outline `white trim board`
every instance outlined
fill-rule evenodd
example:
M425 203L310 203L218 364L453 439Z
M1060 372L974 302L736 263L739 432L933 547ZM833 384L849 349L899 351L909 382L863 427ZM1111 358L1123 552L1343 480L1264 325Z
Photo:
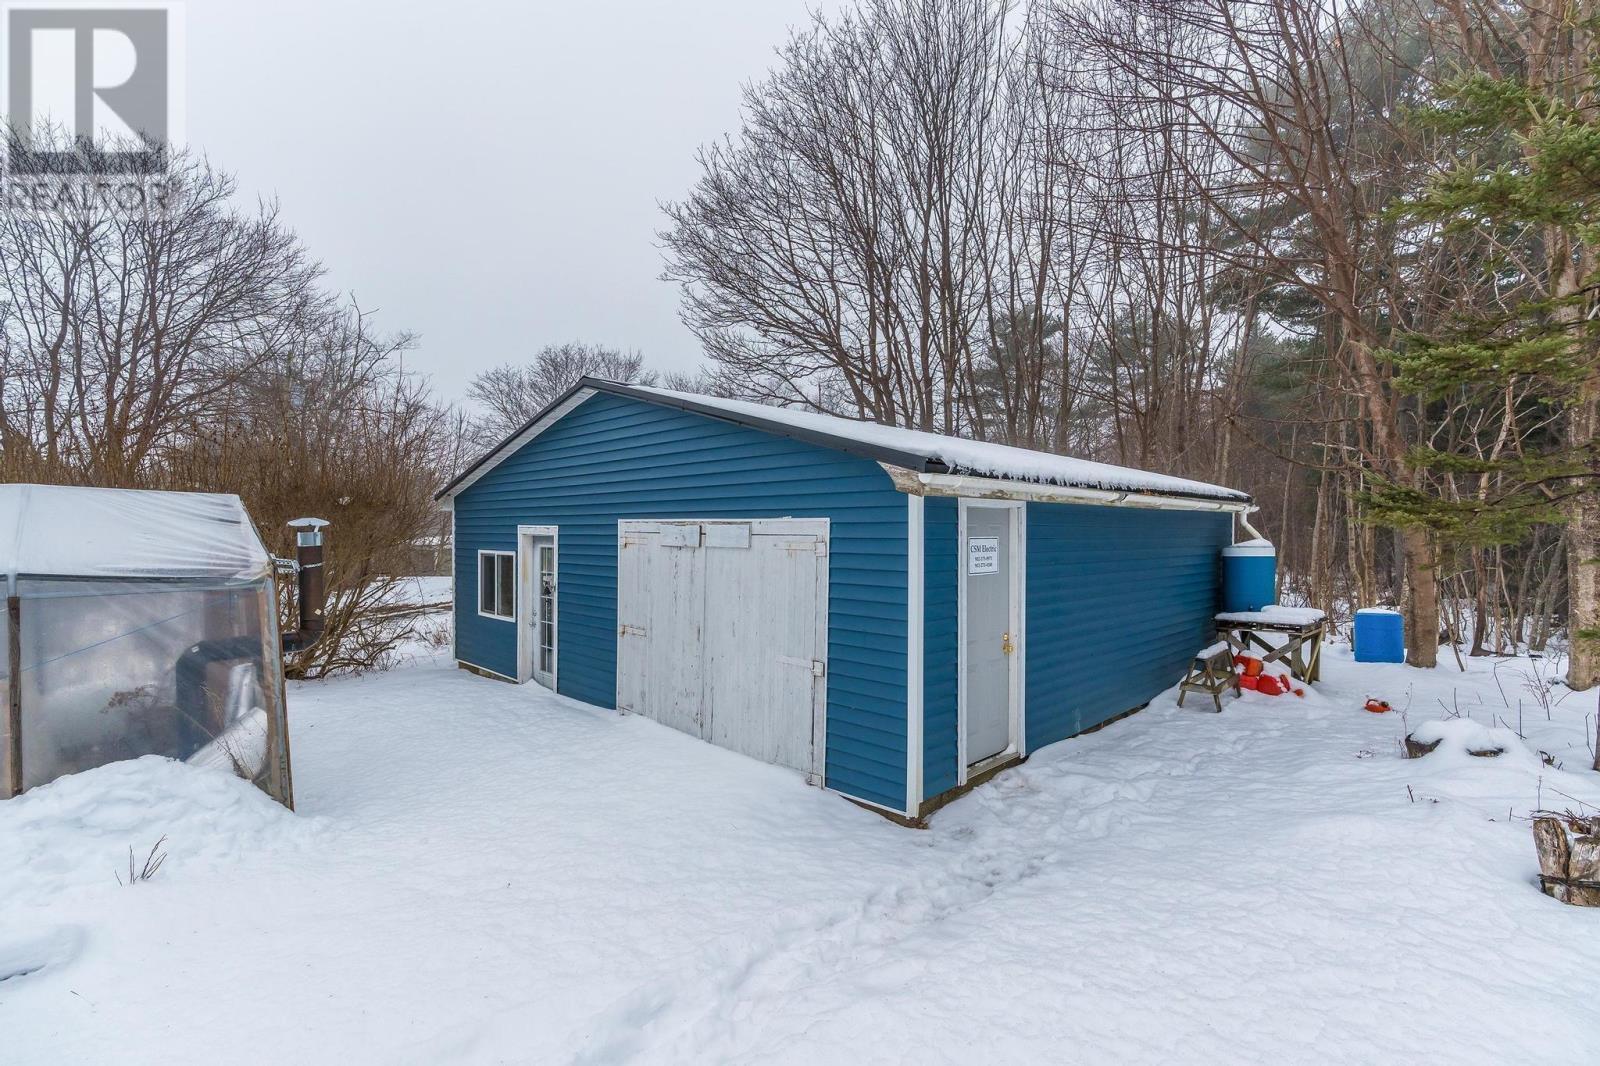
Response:
M520 580L518 560L519 550L477 549L477 564L474 583L475 609L478 616L486 619L516 624L518 614L516 600L518 596L517 586ZM483 559L486 555L495 557L510 556L513 561L513 612L508 616L483 611L482 594ZM499 579L497 562L495 576L496 599L498 604Z
M559 565L559 527L554 525L530 525L518 524L517 529L517 549L518 567L517 584L519 600L517 612L517 671L519 685L535 679L534 659L537 649L529 646L533 628L523 612L535 609L538 593L533 586L538 576L533 538L546 537L552 542L553 568L556 574L556 594L553 601L552 620L553 643L552 650L551 691L557 691L560 656L559 606L560 592Z
M452 609L450 613L451 655L453 660L460 662L458 647L458 614L457 605L459 588L458 543L455 510L451 507L451 563L450 568Z
M971 498L980 502L1029 501L1088 504L1156 509L1247 514L1260 509L1251 502L1168 496L1128 491L1085 488L965 475L924 473L880 462L899 492L915 495Z
M1027 637L1026 628L1026 504L1021 501L961 498L958 503L956 568L957 578L957 772L957 787L964 787L971 776L1001 762L1026 754L1025 714ZM1011 584L1010 613L1015 651L1010 672L1008 744L1005 749L980 764L969 765L967 754L966 635L967 599L966 547L968 510L972 507L1003 509L1010 511L1011 565L1008 579Z
M907 730L906 815L917 818L924 798L924 649L925 539L924 502L921 496L907 495Z
M1016 689L1013 710L1013 746L1017 755L1025 757L1028 753L1026 728L1028 633L1027 610L1028 536L1028 509L1026 504L1018 504L1015 517L1017 564L1015 570L1015 588L1014 611L1018 633L1016 659Z

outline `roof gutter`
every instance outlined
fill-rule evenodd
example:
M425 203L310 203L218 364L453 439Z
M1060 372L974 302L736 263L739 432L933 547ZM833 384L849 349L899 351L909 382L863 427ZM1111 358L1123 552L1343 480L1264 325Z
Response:
M1250 499L1233 500L1097 489L966 475L926 473L881 463L899 491L922 496L946 496L1119 506L1150 509L1231 513L1240 515L1243 526L1252 533L1259 536L1241 517L1257 509Z

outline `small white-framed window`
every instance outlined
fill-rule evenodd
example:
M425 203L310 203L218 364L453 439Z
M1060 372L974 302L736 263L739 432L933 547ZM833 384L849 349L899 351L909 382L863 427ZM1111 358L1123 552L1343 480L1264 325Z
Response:
M514 552L479 550L478 555L478 612L481 616L511 621L516 618L516 556Z

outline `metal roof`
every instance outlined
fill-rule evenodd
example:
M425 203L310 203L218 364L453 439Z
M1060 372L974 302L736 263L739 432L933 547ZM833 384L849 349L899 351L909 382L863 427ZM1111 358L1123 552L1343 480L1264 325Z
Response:
M918 472L1019 480L1039 484L1226 502L1249 502L1248 494L1221 486L1063 456L794 409L774 408L749 402L625 384L586 376L532 419L483 455L436 494L436 500L452 496L492 470L500 461L596 393L623 396L794 439Z

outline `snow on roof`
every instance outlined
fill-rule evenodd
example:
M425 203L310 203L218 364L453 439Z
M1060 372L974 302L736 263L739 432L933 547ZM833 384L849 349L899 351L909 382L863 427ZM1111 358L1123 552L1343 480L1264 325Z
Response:
M251 581L269 574L270 558L237 495L20 484L0 485L0 576L81 576L115 578L211 578L232 581Z
M954 473L1105 490L1192 496L1248 502L1247 493L1217 485L1071 457L788 408L643 386L626 386L628 392L648 394L727 412L744 420L770 422L863 445L919 455L940 462Z

